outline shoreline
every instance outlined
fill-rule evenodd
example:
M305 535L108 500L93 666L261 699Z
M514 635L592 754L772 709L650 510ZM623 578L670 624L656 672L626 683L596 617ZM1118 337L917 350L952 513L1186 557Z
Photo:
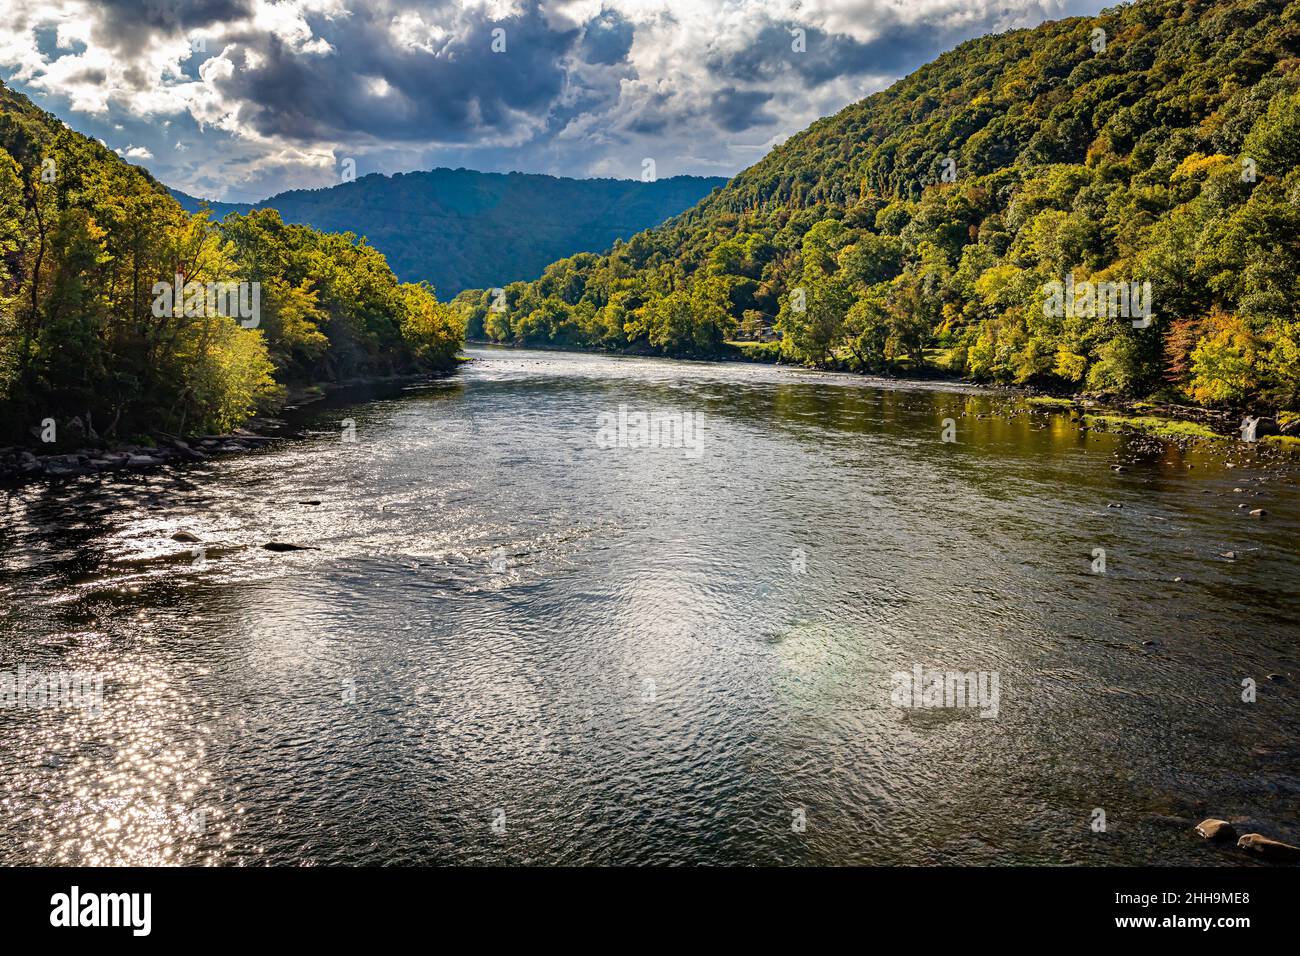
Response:
M1031 386L978 382L936 369L929 369L930 374L901 375L888 372L861 372L829 367L788 364L740 355L703 358L668 356L645 352L554 346L538 346L467 339L465 347L498 348L514 351L661 359L684 363L757 365L836 376L862 381L878 380L893 383L933 387L951 385L954 393L977 389L988 394L1016 397L1041 409L1066 412L1084 428L1144 434L1171 441L1234 441L1275 449L1300 452L1300 414L1259 415L1258 442L1244 442L1240 436L1240 416L1225 410L1153 400L1121 400L1085 393L1063 396Z
M276 416L296 412L355 391L357 402L366 399L366 392L386 393L412 385L448 379L473 358L461 354L454 367L442 371L359 378L293 387L274 415L254 416L247 424L228 433L179 436L155 430L145 437L149 442L92 443L49 454L38 454L35 446L0 446L0 488L8 489L42 481L58 481L119 472L144 473L157 468L259 450L275 442L303 439L307 435ZM1026 386L980 383L948 374L906 376L777 363L731 356L702 359L664 356L647 353L543 346L477 341L465 341L464 348L504 349L510 351L659 359L685 363L762 365L863 381L872 379L930 387L952 385L954 394L975 388L986 394L1012 397L1042 411L1067 414L1080 428L1140 434L1176 443L1191 441L1226 441L1284 452L1300 452L1300 415L1278 419L1262 415L1258 441L1243 442L1230 412L1154 401L1107 402L1104 398L1084 395L1057 396Z
M337 382L312 384L289 389L285 402L272 415L256 416L229 433L180 436L156 430L142 437L149 441L67 443L68 450L38 455L36 446L20 445L0 447L0 488L8 489L43 481L57 481L124 472L142 474L164 466L207 461L226 455L256 451L273 443L306 438L306 433L289 427L278 415L296 412L350 392L399 390L414 384L439 381L453 376L463 362L460 358L454 367L441 371L357 378Z

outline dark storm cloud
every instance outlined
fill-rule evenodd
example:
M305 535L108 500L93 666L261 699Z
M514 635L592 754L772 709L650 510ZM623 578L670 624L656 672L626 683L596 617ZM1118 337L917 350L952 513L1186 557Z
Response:
M105 70L101 69L97 69L87 68L70 74L67 78L69 82L97 84L104 84L107 80L107 74Z
M644 135L650 135L663 132L671 123L684 117L671 106L671 97L663 91L650 95L631 118L623 125L627 131Z
M535 8L517 17L495 21L479 10L444 16L430 12L430 24L450 32L430 49L404 45L393 37L391 12L362 7L346 19L319 22L308 16L315 35L329 41L335 52L309 55L292 49L275 36L255 35L232 38L234 42L252 46L263 59L253 69L239 68L216 84L222 95L245 102L241 117L260 133L304 142L358 136L391 140L461 142L480 136L508 133L527 118L541 121L562 89L565 76L563 58L577 40L580 30L553 31ZM493 29L504 29L505 52L493 52ZM374 80L381 79L390 87L386 96L375 93Z
M714 76L735 82L756 83L769 82L786 72L792 72L808 83L819 84L846 75L890 75L904 73L933 58L970 35L969 29L949 30L929 23L905 24L895 22L884 25L877 36L866 42L841 34L831 34L795 23L767 23L759 32L754 42L740 49L713 49L705 60L706 67ZM802 53L793 48L797 38L794 29L804 30Z
M216 24L244 19L252 15L253 0L98 0L94 5L96 12L95 40L103 46L128 54L140 51L153 35L180 34Z
M755 126L765 125L775 122L776 118L761 108L773 98L773 93L757 91L739 91L731 86L718 91L709 110L710 115L721 128L729 132L740 132Z
M635 32L634 26L616 11L603 10L601 14L586 24L581 46L581 51L586 62L599 65L612 65L623 61L631 49Z

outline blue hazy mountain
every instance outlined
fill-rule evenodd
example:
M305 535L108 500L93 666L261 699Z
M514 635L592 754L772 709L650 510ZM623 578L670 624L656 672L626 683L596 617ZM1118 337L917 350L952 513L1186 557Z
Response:
M373 174L328 188L288 191L254 204L204 201L172 189L171 194L188 210L197 211L205 202L217 218L258 208L276 208L286 222L302 223L324 231L349 231L364 237L385 255L394 272L404 281L429 280L444 300L467 288L502 286L512 281L535 279L550 262L581 252L598 252L681 213L727 181L716 177L679 176L650 182L610 179L574 179L522 173L484 173L466 169L439 169L388 176Z

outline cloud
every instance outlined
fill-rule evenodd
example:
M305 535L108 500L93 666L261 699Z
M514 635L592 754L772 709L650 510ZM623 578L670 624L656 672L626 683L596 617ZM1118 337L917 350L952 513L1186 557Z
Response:
M296 47L243 32L225 36L226 42L258 49L258 67L236 70L216 84L224 98L244 104L240 119L260 136L301 142L411 141L427 143L522 142L543 125L547 113L564 88L566 57L580 34L576 29L554 32L537 8L494 19L486 8L457 9L447 13L441 38L432 30L413 35L410 19L394 31L394 10L384 4L358 6L345 23L320 23L318 40L329 44L330 54L309 56L312 41L305 40ZM494 51L494 29L502 31Z
M1102 8L1101 0L820 0L274 0L8 0L0 27L0 74L84 131L148 151L154 173L179 189L225 199L256 199L275 190L336 182L341 159L354 158L360 173L451 165L583 175L639 176L643 157L655 157L659 173L734 174L787 135L885 85L968 37Z
M635 25L616 10L605 9L585 25L581 42L582 57L587 63L599 65L612 65L624 61L630 51L635 34Z
M710 109L710 114L722 129L732 132L738 132L754 126L771 124L777 121L776 117L763 111L760 107L772 100L775 94L758 90L742 91L731 86L718 91Z

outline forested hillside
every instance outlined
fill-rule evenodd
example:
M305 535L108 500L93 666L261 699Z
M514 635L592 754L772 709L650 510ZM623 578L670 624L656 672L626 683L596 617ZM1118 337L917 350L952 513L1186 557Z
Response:
M280 398L286 385L450 367L461 340L462 326L452 308L437 302L430 286L399 283L378 251L350 235L335 235L284 224L273 210L228 217L219 227L205 215L190 215L151 177L0 84L0 439L26 438L47 419L61 426L75 418L85 433L108 439L157 430L184 433L229 429Z
M442 168L390 176L373 174L328 188L284 192L253 205L210 203L214 216L260 208L276 209L285 220L324 230L354 232L382 251L398 277L407 281L428 280L449 297L467 288L500 285L539 276L545 266L564 255L608 249L614 242L666 221L725 183L726 179L682 176L652 181L605 179L580 180L522 173L501 174ZM197 212L202 201L174 192L185 207Z
M1283 0L1142 0L1092 18L1076 18L968 42L885 90L810 126L682 216L599 255L577 255L550 265L539 280L458 296L472 334L507 341L708 356L735 354L729 339L771 340L750 350L775 352L792 361L874 370L915 368L924 361L981 379L1122 396L1161 395L1208 404L1297 408L1300 399L1300 3ZM1135 291L1150 282L1149 322L1090 292L1060 308L1050 290L1111 282Z

